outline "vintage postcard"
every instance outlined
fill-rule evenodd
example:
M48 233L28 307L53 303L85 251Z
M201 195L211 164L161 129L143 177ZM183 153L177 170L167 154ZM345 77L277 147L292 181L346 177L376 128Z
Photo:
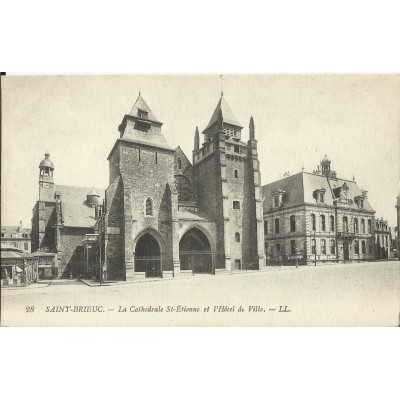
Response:
M399 234L400 212L399 176L400 166L400 76L396 75L226 75L1 76L1 326L400 326L400 289Z

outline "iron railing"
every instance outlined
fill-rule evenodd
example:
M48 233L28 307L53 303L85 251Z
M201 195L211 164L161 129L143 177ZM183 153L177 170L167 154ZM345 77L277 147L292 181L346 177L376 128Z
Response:
M163 276L162 269L161 256L135 256L135 272L145 272L146 278L153 278L157 277L162 278Z

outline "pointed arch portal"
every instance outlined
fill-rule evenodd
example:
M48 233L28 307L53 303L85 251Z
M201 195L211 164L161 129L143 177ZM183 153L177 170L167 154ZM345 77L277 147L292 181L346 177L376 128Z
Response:
M145 233L137 242L135 248L135 272L145 272L146 277L162 277L161 258L160 246L158 242L154 236L149 233Z
M191 228L183 235L179 243L180 263L180 270L191 270L195 273L212 273L213 269L213 260L210 242L204 232L197 228Z

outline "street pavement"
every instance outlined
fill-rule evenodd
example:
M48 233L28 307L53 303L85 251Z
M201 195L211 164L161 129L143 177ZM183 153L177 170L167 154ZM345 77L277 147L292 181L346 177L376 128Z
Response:
M309 266L294 268L270 268L266 271L216 275L200 275L184 279L158 279L105 286L89 286L80 282L65 284L34 284L25 288L1 289L1 326L8 326L399 326L400 294L400 261L381 262Z

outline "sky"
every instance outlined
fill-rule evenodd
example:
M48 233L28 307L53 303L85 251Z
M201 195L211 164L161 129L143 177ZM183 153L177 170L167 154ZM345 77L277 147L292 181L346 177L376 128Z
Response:
M17 225L21 219L25 227L29 227L33 208L38 197L39 164L47 149L55 166L54 179L56 184L104 188L108 186L108 155L119 134L117 129L125 114L129 113L140 91L143 97L158 119L163 122L162 130L167 141L173 147L181 146L190 161L196 125L203 132L220 98L221 88L232 111L243 126L242 140L247 141L249 120L254 117L263 185L281 178L286 171L293 175L303 170L313 172L325 154L332 160L331 168L343 179L355 179L361 189L368 190L368 198L377 216L388 220L391 227L396 225L396 197L399 193L400 151L400 76L385 75L226 75L221 79L218 75L163 75L19 76L2 76L2 204L1 211L2 225Z

